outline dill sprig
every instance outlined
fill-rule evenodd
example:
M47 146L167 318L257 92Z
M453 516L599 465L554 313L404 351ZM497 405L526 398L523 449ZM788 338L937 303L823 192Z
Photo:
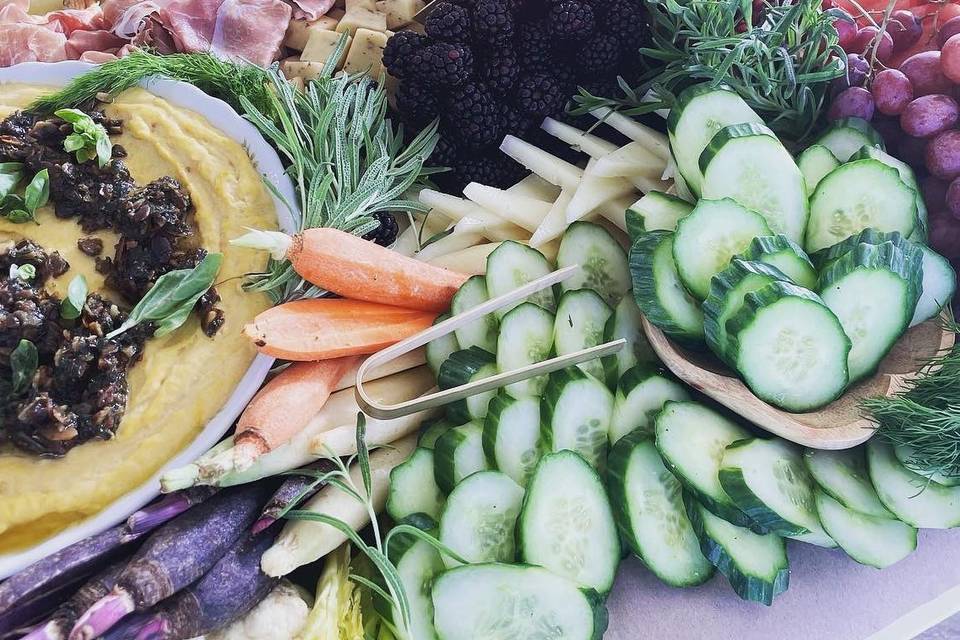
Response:
M624 97L594 96L582 89L573 113L583 113L602 107L610 107L632 116L672 107L677 94L691 84L706 82L731 86L759 113L773 130L787 139L797 141L811 133L825 104L830 80L844 74L846 55L838 44L838 34L832 22L838 10L821 11L821 0L791 0L765 3L762 22L754 25L751 0L643 0L649 12L652 46L639 50L647 70L635 87L620 79Z

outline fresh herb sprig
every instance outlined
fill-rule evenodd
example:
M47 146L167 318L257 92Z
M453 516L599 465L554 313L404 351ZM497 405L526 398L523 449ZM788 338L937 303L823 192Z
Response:
M826 101L829 81L844 73L847 56L838 45L838 35L833 23L837 10L821 11L821 0L797 0L765 3L762 23L754 24L751 0L643 0L650 14L652 46L639 50L648 69L635 87L620 79L624 97L594 96L585 91L575 98L577 105L574 113L584 113L602 107L610 107L631 116L671 107L677 94L692 83L705 82L732 87L760 114L771 128L785 138L796 141L810 134Z
M101 168L111 161L112 153L112 144L105 126L94 121L91 116L77 109L66 108L55 111L54 115L62 119L73 127L73 132L64 139L64 150L68 153L74 153L78 163L86 162L95 158Z
M85 278L82 274L78 274L70 282L67 289L67 297L62 300L60 314L62 318L69 320L78 319L85 305L89 290L87 282Z
M33 379L38 367L38 350L32 341L21 339L14 350L10 353L9 360L12 373L11 388L13 394L19 394L26 390Z
M0 195L0 215L15 223L23 223L31 221L35 221L36 211L48 202L50 191L48 169L41 169L31 180L26 187L23 196L10 192ZM12 183L11 190L16 186L16 182ZM13 180L9 177L8 182Z

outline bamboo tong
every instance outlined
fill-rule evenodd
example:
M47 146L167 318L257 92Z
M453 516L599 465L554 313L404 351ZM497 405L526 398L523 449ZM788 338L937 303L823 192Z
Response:
M502 373L457 387L444 390L395 404L381 404L370 397L365 390L363 382L367 373L371 370L384 365L483 316L522 300L532 294L564 281L573 276L579 270L579 265L572 265L553 272L435 325L409 338L380 351L367 358L358 370L355 395L359 406L365 415L378 419L393 419L440 406L484 392L494 390L516 382L546 374L597 358L617 353L626 345L626 339L620 339L540 362L518 369Z

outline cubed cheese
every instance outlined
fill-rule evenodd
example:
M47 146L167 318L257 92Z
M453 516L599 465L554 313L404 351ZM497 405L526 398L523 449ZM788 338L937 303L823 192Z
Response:
M361 28L357 30L343 66L343 70L349 73L357 73L366 72L377 79L383 71L382 60L383 50L389 36L382 32Z
M292 80L299 79L305 82L317 78L321 73L324 67L324 62L303 61L301 60L285 59L281 64L281 70L288 79Z
M289 23L284 42L284 45L292 49L302 51L305 47L311 31L318 30L335 31L338 21L336 18L326 15L314 21L309 21L302 19L293 19Z
M424 8L425 4L422 0L378 0L376 4L378 11L386 15L386 20L388 29L394 30L404 26L410 23L415 15Z
M301 60L309 62L326 62L336 48L342 34L334 31L314 30L310 33L306 44L301 55ZM349 50L351 37L347 36L347 45L338 62L338 66L342 61L344 53Z
M378 11L364 8L349 8L339 23L336 30L342 33L348 33L352 35L359 29L363 28L373 31L386 31L386 16Z
M64 5L63 0L30 0L28 12L35 15L42 15L47 13L64 9Z
M375 4L375 0L345 0L345 11L349 13L354 10L359 9L363 9L373 11L376 9Z

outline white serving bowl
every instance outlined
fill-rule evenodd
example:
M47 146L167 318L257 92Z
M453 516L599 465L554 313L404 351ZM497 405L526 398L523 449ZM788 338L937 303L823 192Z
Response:
M95 516L88 518L29 548L15 553L0 554L0 579L7 577L44 557L80 540L103 531L117 524L158 495L160 475L165 471L191 462L219 441L261 385L273 363L273 358L258 355L227 402L189 446L170 460L149 480L112 503ZM245 148L259 171L276 186L288 203L297 202L292 182L284 171L278 156L252 124L242 118L225 102L207 95L192 85L167 79L153 78L140 83L143 87L174 105L194 111L205 117L220 130ZM74 61L54 63L26 63L0 69L0 92L4 83L25 83L41 85L60 86L96 67L92 64ZM293 216L284 203L273 196L280 228L291 233L295 231Z

